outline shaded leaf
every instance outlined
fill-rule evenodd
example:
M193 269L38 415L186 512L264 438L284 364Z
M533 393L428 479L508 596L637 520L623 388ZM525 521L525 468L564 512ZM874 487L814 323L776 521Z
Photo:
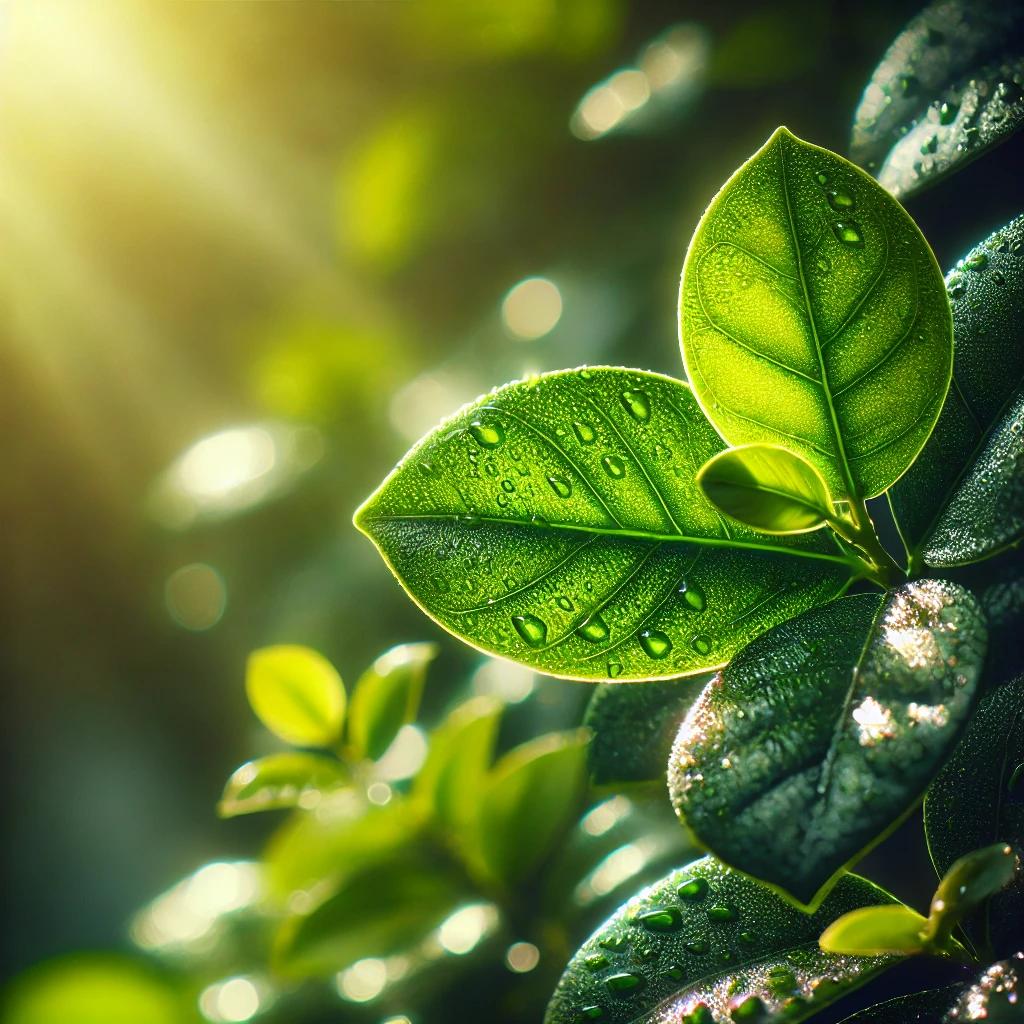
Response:
M822 933L819 944L822 950L828 952L870 956L911 954L923 951L926 944L922 934L928 922L924 916L902 904L889 906L862 908L850 912L837 919Z
M246 691L251 706L264 725L286 742L302 746L331 746L337 739L341 729L345 708L345 691L339 675L327 659L311 649L295 645L279 645L254 651L247 660Z
M925 580L909 583L889 593L851 596L803 614L754 641L711 683L691 709L677 737L670 762L669 782L675 809L703 843L725 861L788 892L804 904L812 903L833 875L876 843L917 801L947 756L970 712L985 653L987 631L975 598L953 583Z
M1024 678L1002 685L983 698L959 746L932 785L925 801L925 827L932 861L939 876L944 875L957 860L981 846L996 842L1006 843L1024 851ZM1015 885L996 894L985 907L962 923L970 939L980 951L990 949L998 956L1015 952L1024 945L1024 886L1019 879Z
M839 156L804 142L782 128L724 185L703 216L687 253L680 298L682 347L687 373L701 406L725 438L734 445L764 442L785 446L819 468L836 500L855 500L881 494L909 467L932 431L948 387L952 361L950 313L938 267L925 239L901 206L867 174Z
M892 963L884 958L852 958L823 953L818 947L818 935L833 918L857 907L890 903L891 896L855 874L844 875L817 913L805 915L760 884L707 857L672 873L630 900L583 944L565 971L546 1013L545 1024L574 1024L586 1018L616 1024L648 1024L662 1020L707 1022L714 1024L743 1019L801 1021Z
M887 496L910 552L937 567L983 559L1024 533L1024 501L1012 467L1020 450L1019 407L1024 374L1024 348L1018 340L1024 305L1024 216L1020 216L976 246L947 277L956 341L953 382L938 424L919 458Z
M603 684L595 688L586 710L583 724L592 730L593 737L588 754L588 764L592 780L598 785L663 779L669 754L676 734L690 706L699 695L707 681L706 677L632 684Z
M962 985L952 985L941 989L934 989L903 996L869 1007L843 1019L842 1024L936 1024L960 993Z
M284 752L251 761L239 767L228 780L218 806L218 813L225 818L254 812L294 807L303 803L304 799L318 799L319 792L337 788L346 782L347 774L342 764L333 758L300 752Z
M438 646L432 643L415 643L395 646L375 660L359 679L353 691L348 718L348 741L355 757L379 758L384 754L402 726L413 720L418 712L428 665L437 656Z

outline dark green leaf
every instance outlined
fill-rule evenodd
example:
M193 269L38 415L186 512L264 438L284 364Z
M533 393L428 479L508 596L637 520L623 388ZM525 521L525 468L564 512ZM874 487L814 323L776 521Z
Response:
M857 500L882 493L909 467L932 431L949 383L952 360L952 326L941 275L925 239L901 206L867 174L837 155L801 141L783 127L725 184L702 218L687 254L680 299L684 361L698 401L726 439L734 445L763 442L784 445L821 469L836 500Z
M803 914L767 888L707 857L675 872L634 897L588 939L570 963L557 988L545 1018L546 1024L574 1024L589 1019L615 1024L651 1024L655 1021L727 1022L732 1020L801 1021L892 963L887 959L836 956L819 951L818 934L836 917L857 907L890 903L891 896L855 874L844 876L815 915Z
M554 373L504 387L459 412L416 446L356 515L357 525L374 541L411 596L442 625L475 646L555 675L573 678L630 680L690 674L725 662L748 640L805 608L831 599L849 582L850 566L827 535L772 539L724 522L693 481L698 468L724 447L684 384L655 374L606 368Z
M299 752L287 752L272 755L241 765L228 780L217 811L223 818L260 811L294 807L308 801L318 801L320 792L338 788L346 782L347 774L339 761L329 757Z
M953 1003L961 991L961 985L952 985L944 988L925 991L899 997L870 1007L843 1019L842 1024L938 1024L943 1014Z
M360 678L352 694L348 720L348 740L354 756L376 759L383 755L401 727L415 718L418 711L428 665L437 656L437 645L431 643L400 644L381 655Z
M961 1024L965 1021L984 1021L988 1024L1022 1024L1024 1020L1024 953L1017 952L1012 958L993 964L984 971L976 982L965 988L942 1019L942 1024Z
M834 512L826 484L814 466L788 450L774 445L754 444L726 450L713 458L700 469L697 480L708 499L724 513L744 524L765 533L784 534L807 532L824 526Z
M936 567L979 560L1019 538L1024 530L1024 498L1013 465L1021 450L1019 406L1024 375L1024 347L1020 343L1020 326L1024 310L1024 216L1020 216L975 247L947 277L956 343L953 383L936 429L917 461L889 493L890 504L910 551Z
M792 894L800 903L811 903L833 875L879 840L915 803L948 755L971 708L985 652L986 628L975 598L953 583L925 580L906 584L891 593L855 595L803 614L754 641L711 683L691 709L674 746L668 777L675 807L700 840L725 861Z
M959 746L932 785L925 802L925 826L931 856L937 872L943 876L955 861L981 846L997 842L1009 843L1019 851L1024 850L1024 679L1018 679L1001 686L984 697ZM996 956L1018 951L1024 943L1024 884L1019 883L999 893L983 909L964 922L967 935L980 950L992 949Z
M874 956L890 954L908 955L924 951L926 944L923 933L928 921L924 916L903 904L889 906L862 908L849 912L831 923L821 935L819 945L826 952Z
M596 687L587 708L583 724L594 732L587 759L592 779L597 784L640 782L664 778L668 758L676 733L690 706L699 695L708 679L701 677L633 684L604 684Z

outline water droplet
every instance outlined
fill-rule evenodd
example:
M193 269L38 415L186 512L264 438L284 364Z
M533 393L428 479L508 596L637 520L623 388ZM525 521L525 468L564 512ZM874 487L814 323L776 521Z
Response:
M700 587L694 584L688 582L684 579L679 585L677 592L682 598L687 607L696 612L700 612L704 610L706 606L706 598L704 593Z
M608 958L602 954L594 954L585 958L584 965L588 971L595 972L599 971L608 966L610 962Z
M762 1019L765 1015L765 1006L759 997L751 995L736 1004L731 1011L730 1016L735 1021L756 1021Z
M610 934L599 939L598 944L600 947L612 952L620 952L626 949L628 941L624 935Z
M690 646L693 650L702 655L706 655L712 650L712 643L710 637L706 634L699 634L692 638Z
M708 883L702 878L696 877L691 879L687 879L680 883L677 889L677 894L679 898L686 902L698 902L704 899L708 893L709 889Z
M738 916L737 911L732 907L726 904L716 904L709 907L707 910L708 917L716 921L734 921Z
M511 480L507 479L503 479L501 482L501 487L505 492L510 493L515 491L515 486Z
M838 212L842 213L851 210L855 205L854 197L845 189L839 188L828 193L828 202L831 207Z
M572 487L571 483L561 477L552 475L547 477L547 481L556 495L561 498L567 498L571 496L572 492Z
M627 390L620 395L622 403L628 412L639 422L645 422L649 419L651 408L649 396L644 392L636 390Z
M846 246L853 248L861 248L864 244L864 240L859 225L851 221L836 222L831 226L837 239Z
M797 986L797 978L791 970L783 965L773 965L768 972L768 986L774 995L782 995L793 991Z
M597 1005L590 1005L580 1009L580 1022L600 1020L604 1017L604 1009Z
M685 972L681 965L673 963L668 965L662 972L662 977L671 981L678 981L683 979Z
M665 658L672 650L672 642L666 634L658 630L652 629L646 629L638 633L638 640L645 653L651 658L657 660Z
M709 952L710 948L710 944L706 940L700 939L696 939L685 942L685 948L690 952L696 955L703 955Z
M591 643L601 643L609 637L609 628L599 612L595 612L583 623L576 629L577 635Z
M707 1005L703 1003L699 1003L693 1009L684 1019L684 1024L715 1024L713 1013Z
M615 455L607 455L602 458L601 463L602 467L608 476L617 479L622 478L625 474L626 470L625 465L622 459Z
M755 933L748 931L743 931L739 933L739 940L743 943L749 945L755 944L757 940Z
M505 433L502 425L497 419L486 422L475 420L470 425L470 431L473 437L482 447L491 449L499 447L505 441Z
M675 907L653 909L638 915L634 919L636 923L641 925L650 932L658 933L674 931L682 926L683 920L681 911Z
M823 186L828 183L829 179L828 175L824 171L820 171L816 173L815 177L818 184Z
M573 422L573 430L578 440L583 444L592 444L596 437L596 432L592 426L584 422Z
M468 528L476 528L483 524L480 516L474 513L469 513L459 517L458 520L460 524Z
M964 261L964 265L971 270L979 271L983 269L988 265L989 261L988 255L983 250L979 250L970 254Z
M997 270L993 270L990 275L995 284L1001 286L1005 285L1005 277L1001 271Z
M422 475L428 477L434 475L434 466L429 462L426 461L419 463L419 470Z
M574 606L572 602L568 597L561 595L556 599L556 603L561 610L569 612L573 610Z
M593 375L591 370L587 368L584 368L579 371L579 377L584 380L590 380Z
M959 111L959 104L945 100L939 107L939 123L943 125L949 125L954 121Z
M832 269L832 264L826 257L820 257L814 262L818 272L824 275L830 273Z
M650 963L659 958L659 950L655 947L646 945L634 949L634 957L638 962L645 963Z
M607 666L607 673L609 678L616 678L622 673L623 669L621 663L608 661Z
M535 616L527 614L512 616L512 624L521 638L530 648L539 648L545 643L547 634L547 627L545 623Z
M639 975L628 972L621 972L610 976L605 981L605 985L612 994L619 997L629 996L640 990L644 985L644 979Z

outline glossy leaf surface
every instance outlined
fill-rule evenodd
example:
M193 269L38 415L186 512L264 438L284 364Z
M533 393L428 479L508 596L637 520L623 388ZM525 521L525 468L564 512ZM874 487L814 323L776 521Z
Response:
M790 893L802 903L811 903L831 876L873 844L914 805L950 751L971 708L985 653L987 632L976 599L955 584L922 579L884 595L866 594L848 597L784 623L748 646L712 681L690 711L673 748L668 778L675 808L700 840L721 859Z
M800 457L779 446L756 444L726 450L713 458L701 468L697 479L705 495L721 511L744 524L763 532L779 534L800 533L820 528L834 512L826 484L816 469Z
M948 386L952 361L952 327L941 275L925 239L902 207L869 176L848 161L780 130L728 181L706 210L687 253L680 299L682 348L688 376L703 408L725 438L735 445L764 442L788 447L819 468L836 500L875 496L891 486L911 464L933 428Z
M861 908L844 915L832 923L821 935L819 945L826 952L874 956L892 954L912 954L921 951L925 945L922 934L927 924L927 918L902 904L882 907Z
M805 608L831 599L847 584L851 570L827 535L774 539L725 522L693 481L699 467L724 447L685 384L654 374L614 368L560 372L503 387L459 412L416 446L356 515L357 525L374 541L411 596L440 624L475 646L555 675L584 679L643 679L689 674L722 664L752 637Z
M984 1021L988 1024L1019 1024L1024 1018L1024 953L1018 951L1009 959L995 963L988 967L973 984L965 987L946 1014L942 1018L942 1024L961 1024L966 1021Z
M1024 529L1024 500L1013 468L1021 447L1018 412L1024 375L1024 347L1020 343L1020 324L1024 309L1024 219L1021 215L976 246L947 277L956 344L952 386L936 428L917 461L889 493L889 501L911 553L921 552L929 565L944 566L977 560L1019 537Z
M437 645L429 643L401 644L382 654L359 679L352 694L348 719L348 740L354 756L377 759L386 751L401 726L413 720L418 712L428 665L437 655Z
M587 707L584 723L594 733L587 758L592 778L597 785L664 779L668 758L675 736L689 708L708 681L707 676L636 684L604 684L597 687Z
M327 659L311 649L295 645L280 645L257 650L250 655L247 666L246 691L251 706L264 725L286 742L302 746L331 746L339 737L345 710L345 692L339 675Z
M255 812L293 807L301 804L304 799L316 799L319 792L333 790L346 782L347 774L342 764L333 758L301 752L282 752L249 762L239 767L228 780L218 807L218 813L224 818Z
M800 1021L868 979L891 961L877 958L852 958L823 953L818 947L818 935L833 918L858 907L892 902L886 893L857 875L845 875L816 914L803 914L768 889L708 857L679 870L635 896L587 940L570 963L557 988L546 1015L546 1024L571 1024L590 1019L616 1024L652 1024L656 1021L693 1021L702 1024L727 1024L735 1020Z
M955 862L978 847L1001 841L1024 851L1024 680L1018 679L997 688L983 698L959 746L932 785L925 802L925 826L931 856L937 872L943 876ZM965 932L979 950L991 946L996 956L1016 952L1024 942L1024 886L1020 881L994 896L982 910L964 922Z
M940 989L933 989L889 1000L867 1008L843 1019L842 1024L936 1024L957 998L961 990L960 985L953 985Z

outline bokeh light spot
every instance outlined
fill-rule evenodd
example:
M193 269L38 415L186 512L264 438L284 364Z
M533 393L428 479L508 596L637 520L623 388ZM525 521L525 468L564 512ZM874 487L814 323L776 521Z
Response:
M173 571L165 585L165 602L172 619L183 628L194 631L208 630L219 622L225 611L227 600L227 593L224 580L216 569L205 563L192 563Z
M563 303L560 290L550 279L543 277L530 277L516 284L506 295L502 304L502 319L509 334L517 340L536 340L551 332L559 322L563 311Z

